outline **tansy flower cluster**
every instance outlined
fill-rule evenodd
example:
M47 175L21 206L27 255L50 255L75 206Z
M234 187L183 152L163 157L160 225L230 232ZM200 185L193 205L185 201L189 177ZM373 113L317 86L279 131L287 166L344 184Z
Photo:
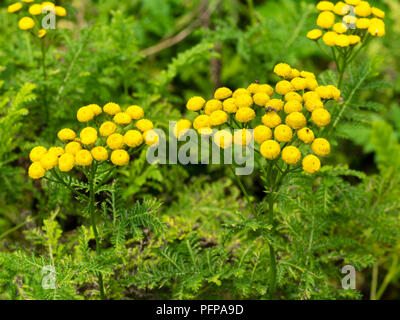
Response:
M240 88L234 91L224 87L217 89L213 98L206 101L203 97L196 96L189 99L186 105L187 109L199 113L192 122L186 119L178 120L175 127L175 136L180 137L186 133L192 126L203 136L213 135L213 140L215 144L224 149L228 148L234 144L241 146L249 145L254 139L261 155L268 160L274 161L280 158L289 165L299 164L301 160L304 171L308 173L314 173L320 170L321 164L319 157L327 156L330 152L330 143L325 139L315 137L315 129L328 126L332 120L329 111L324 107L326 100L340 100L340 90L332 85L320 86L314 74L310 72L297 70L285 63L281 63L275 66L274 71L282 79L273 87L268 84L252 83L246 88ZM299 147L309 153L302 159L302 152ZM232 135L232 129L239 129Z
M51 10L53 9L56 15L60 17L64 17L68 14L65 8L61 6L57 6L52 2L37 2L34 0L21 0L21 2L16 2L8 6L8 13L15 14L22 13L23 11L27 12L19 19L18 25L21 30L33 31L39 38L43 38L47 34L47 30L41 28L41 23L40 16L47 13L48 9ZM43 9L45 9L45 13L43 13ZM29 12L29 16L25 14Z
M320 12L317 19L318 29L314 29L308 32L307 37L312 40L318 41L322 36L322 40L327 46L341 48L353 47L359 43L365 43L369 37L381 37L385 35L385 22L382 20L385 16L385 12L378 8L371 6L368 1L354 0L345 0L344 2L340 1L335 4L329 1L321 1L317 4L317 8Z
M34 179L39 179L43 177L47 171L56 168L62 172L69 172L75 167L81 168L89 166L94 162L103 162L110 161L113 165L120 166L128 164L130 160L129 150L133 148L137 148L145 144L150 145L158 143L158 135L153 129L153 122L144 118L144 110L139 106L135 105L129 106L124 112L117 103L109 102L102 109L99 105L93 104L82 107L77 111L77 120L86 125L78 133L69 128L64 128L58 132L57 136L64 146L54 146L48 149L43 146L37 146L32 149L29 156L32 163L29 168L28 172L30 177Z

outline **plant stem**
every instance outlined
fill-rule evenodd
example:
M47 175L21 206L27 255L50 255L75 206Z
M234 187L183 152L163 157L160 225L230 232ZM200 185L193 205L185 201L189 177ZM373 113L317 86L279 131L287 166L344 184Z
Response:
M268 242L270 257L270 282L269 291L270 297L272 300L275 292L276 286L277 267L276 258L276 257L274 248L270 242ZM269 215L268 219L270 224L273 225L273 210L274 202L273 193L271 192L268 197Z
M92 164L90 170L90 175L89 184L90 188L89 201L89 210L91 221L96 243L96 254L100 256L101 252L100 241L97 228L95 216L95 199L94 180L97 168L97 164ZM103 301L105 298L104 291L103 278L101 271L97 272L99 289L100 291L100 297Z
M372 280L370 292L370 300L376 300L376 296L378 277L378 273L379 267L378 262L376 262L373 267L372 274Z
M236 174L233 166L230 166L230 168L234 177L237 182L239 186L239 187L244 195L247 203L251 210L254 215L257 216L257 214L253 205L251 202L250 198L245 188L240 179Z

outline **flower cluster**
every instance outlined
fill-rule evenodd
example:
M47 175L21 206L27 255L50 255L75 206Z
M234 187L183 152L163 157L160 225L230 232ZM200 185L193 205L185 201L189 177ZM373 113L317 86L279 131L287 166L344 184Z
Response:
M22 2L17 2L12 4L8 6L8 12L12 14L17 13L26 9L30 16L25 15L19 19L18 25L21 30L33 30L37 25L35 33L39 38L43 38L47 34L47 30L39 27L41 25L38 17L43 14L43 10L47 11L50 10L54 10L55 14L60 17L64 17L68 14L65 8L61 6L57 6L52 2L46 2L36 3L35 0L22 0Z
M144 112L142 108L135 105L129 106L124 112L118 104L110 102L106 104L103 108L95 104L88 105L80 108L77 113L77 120L87 125L80 132L78 137L75 131L69 128L65 128L59 131L57 135L60 140L66 145L62 146L54 146L48 149L43 146L37 146L32 149L29 156L32 163L29 168L29 176L34 179L39 179L43 177L47 171L57 167L62 172L70 172L75 166L82 167L90 166L94 161L103 162L110 160L113 165L120 166L126 165L130 160L130 154L123 148L137 148L144 144L151 145L158 143L158 135L153 129L153 122L144 118Z
M321 11L317 19L317 24L320 29L314 29L308 32L307 37L312 40L318 41L322 36L322 40L327 46L343 48L354 46L367 40L369 36L376 37L381 37L385 35L385 22L382 20L385 16L385 12L377 8L370 5L368 1L354 0L345 0L345 2L340 1L335 4L329 1L320 1L317 5L317 9Z
M332 85L320 86L314 74L310 72L297 70L285 63L280 63L274 67L274 72L283 79L276 84L275 88L267 84L253 83L246 88L239 88L233 92L228 88L224 87L216 90L213 98L207 101L203 98L198 96L189 99L186 106L188 110L197 112L198 116L193 121L193 126L202 136L213 135L213 142L224 150L234 144L242 146L249 145L253 138L258 144L260 154L265 158L272 161L280 158L289 165L296 165L302 160L302 153L299 146L308 153L307 149L311 149L312 153L305 156L302 161L304 171L314 173L320 170L321 164L318 156L327 156L330 152L330 144L325 138L315 138L314 128L327 127L331 121L331 115L324 107L326 100L340 100L340 90ZM192 126L192 122L186 119L182 119L176 122L175 135L179 137L185 134ZM231 129L239 128L232 136Z

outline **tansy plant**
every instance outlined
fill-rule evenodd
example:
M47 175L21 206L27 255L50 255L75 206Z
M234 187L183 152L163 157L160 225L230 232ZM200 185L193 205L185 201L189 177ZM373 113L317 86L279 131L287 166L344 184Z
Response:
M364 47L375 37L383 37L385 34L385 24L383 20L385 16L385 12L378 8L371 6L368 1L354 0L345 0L345 2L340 1L335 4L329 1L320 1L316 7L320 11L316 23L319 27L308 32L307 37L316 42L319 47L335 61L339 75L338 80L338 87L341 88L343 77L347 67L357 56ZM321 46L320 41L321 37L323 43L331 49L331 55Z
M191 97L186 104L188 110L198 113L193 122L193 127L203 136L212 135L215 144L226 150L234 144L240 146L250 146L253 139L256 143L254 148L256 162L258 166L261 178L265 185L266 201L268 205L268 214L256 211L241 181L235 174L233 168L235 164L230 167L255 217L265 231L268 224L271 228L274 224L273 212L277 194L285 178L293 174L313 174L318 172L321 167L320 157L325 157L330 153L331 145L325 138L328 132L327 127L331 121L331 114L325 107L327 100L340 100L340 90L333 85L320 86L314 74L310 72L297 70L285 63L281 63L275 66L274 71L282 79L273 87L268 84L252 83L246 88L239 88L233 92L228 88L224 87L216 90L213 98L207 101L201 97ZM269 244L271 269L269 290L272 297L275 290L276 278L276 261L274 247L265 232L265 238ZM186 119L182 119L177 122L174 133L179 137L185 134L192 127L192 122ZM233 135L230 130L236 129Z
M95 104L82 107L77 112L77 120L85 126L79 131L79 138L72 128L64 128L57 133L61 144L47 148L43 146L37 146L32 149L29 155L31 162L28 172L31 179L39 179L43 178L54 183L62 185L69 189L79 200L87 205L96 242L96 253L100 256L100 241L96 221L98 205L94 197L101 192L107 190L106 186L115 172L116 167L127 165L132 157L138 154L145 145L152 145L158 143L158 136L153 129L153 122L144 118L144 112L141 107L134 105L123 111L117 103L108 103L102 108ZM104 298L104 291L102 274L98 272L98 279L101 298Z

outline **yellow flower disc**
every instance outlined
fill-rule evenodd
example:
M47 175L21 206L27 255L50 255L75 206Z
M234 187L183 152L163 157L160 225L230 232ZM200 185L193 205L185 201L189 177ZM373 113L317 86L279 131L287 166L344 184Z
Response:
M108 114L110 115L114 115L120 112L121 112L121 108L118 104L112 102L105 104L103 107L103 111Z
M8 13L13 13L17 12L22 8L22 4L19 2L12 4L8 6Z
M35 25L35 23L33 19L29 17L24 17L19 20L18 25L21 30L27 30L32 29Z
M324 11L320 13L317 19L317 25L322 28L324 29L328 29L332 27L335 22L335 16L332 12L328 11Z
M280 99L272 99L266 103L266 108L269 109L267 108L274 109L272 110L278 112L282 110L284 106L284 101ZM285 96L289 94L288 92Z
M30 152L29 157L32 162L37 162L41 160L43 156L47 153L47 149L43 146L36 146L38 147L34 147Z
M229 98L223 101L223 110L230 114L235 113L238 109L238 108L236 104L236 99L232 98Z
M322 138L318 138L314 140L311 146L312 149L315 154L319 156L325 156L329 155L330 151L330 144L326 139Z
M121 150L114 150L111 154L111 162L114 164L118 166L123 166L129 163L130 158L128 153L124 150L120 149Z
M123 148L124 144L124 138L121 134L117 133L116 133L109 135L106 142L109 148L113 150L119 149Z
M300 140L307 144L309 144L313 142L315 137L313 131L310 129L306 127L303 128L297 131L297 135Z
M221 130L219 131L218 131L214 134L213 139L214 143L221 148L225 149L231 146L232 144L232 133L227 130Z
M272 160L276 159L279 155L281 151L281 147L280 147L279 143L274 140L267 140L262 143L260 148L260 152L263 157L267 159Z
M93 160L93 158L91 152L87 150L79 150L75 156L75 161L77 165L84 166L88 166L92 164Z
M264 141L269 140L272 138L272 130L268 127L264 125L258 125L254 130L254 138L257 143L262 144Z
M136 147L140 146L143 142L143 137L141 132L137 130L129 130L125 133L124 138L124 142L127 146L132 147Z
M239 95L235 98L235 102L239 109L242 108L247 108L252 106L253 105L253 101L252 97L248 94L241 94L243 95Z
M106 137L110 136L112 134L116 131L117 127L115 123L110 121L105 121L107 122L102 123L99 129L100 135Z
M136 126L140 131L144 132L150 130L154 128L153 122L147 119L140 119L140 120L136 122Z
M81 130L80 135L81 143L85 145L89 145L94 144L97 140L98 136L97 131L95 128L91 127L87 127Z
M228 114L225 112L221 110L217 110L217 111L212 112L210 116L210 121L212 126L218 126L226 123L228 119Z
M236 113L235 117L239 122L244 123L252 121L255 117L256 115L254 110L248 107L242 107L244 108L239 108L239 109Z
M159 137L155 130L149 130L143 133L143 137L145 142L148 146L157 145L159 141Z
M193 125L194 129L199 130L197 129L207 128L211 127L211 121L210 116L206 115L200 115L194 119Z
M284 104L284 109L285 113L289 114L293 112L301 112L303 108L303 106L300 101L295 100L291 100L291 101L286 102L285 106Z
M202 97L197 96L189 99L186 105L187 109L193 111L197 111L201 110L206 102Z
M129 124L132 120L131 116L126 112L120 112L116 114L113 119L115 123L119 124L120 125L125 125Z
M69 143L65 146L65 152L68 153L73 154L71 155L76 155L76 153L82 149L81 145L80 143L76 141L73 141Z
M63 172L68 172L72 170L75 164L75 156L69 153L64 153L66 154L61 155L59 159L58 166L59 170Z
M214 98L219 100L223 100L228 98L232 96L232 91L228 88L224 87L220 87L222 88L217 89L214 94Z
M313 155L307 155L303 160L302 162L303 170L308 173L312 174L317 172L319 171L321 167L321 163L318 157L317 157Z
M301 158L301 154L300 150L296 147L292 146L286 146L282 151L282 152L281 156L283 161L290 165L294 165L298 163L299 162Z
M28 173L30 178L34 179L38 179L42 178L45 174L46 170L41 166L40 162L34 162L29 166Z
M283 96L292 91L294 91L294 89L292 85L289 81L284 80L279 82L276 85L275 90L278 94Z
M125 112L131 116L132 120L138 120L144 117L144 111L141 107L136 105L132 105L127 108Z
M281 124L282 121L280 117L276 112L272 111L271 112L267 112L262 118L262 123L268 127L270 128L274 128L280 124Z
M84 106L86 107L81 107L77 112L77 120L80 122L87 122L93 119L95 115L93 111L90 107L88 107Z
M302 113L298 112L294 112L292 113L291 113L287 116L285 121L287 125L293 129L300 129L306 126L307 122L306 118L305 117Z
M310 30L307 34L307 38L309 38L311 40L318 40L322 35L322 31L319 29L312 29L314 30Z
M58 157L59 157L66 152L64 150L62 147L52 147L47 151L50 153L52 153Z
M325 109L321 108L318 108L312 112L311 120L318 126L320 127L324 127L328 125L331 121L331 116L329 112Z
M289 142L292 140L293 134L292 130L289 126L282 124L281 124L274 129L274 136L277 141L282 142Z
M292 69L289 64L283 63L278 63L274 68L274 73L281 77L286 78L290 76L292 71Z
M94 147L91 151L91 154L93 158L97 161L104 161L108 159L108 153L107 149L101 146L96 146L98 147Z
M53 153L47 153L41 158L40 163L40 164L44 169L49 170L53 169L58 163L58 156L57 156Z
M267 93L261 92L257 92L253 97L254 103L259 106L264 107L265 107L268 102L269 100L270 102L270 97Z
M65 129L60 130L57 135L58 137L61 141L65 141L74 140L76 137L76 133L72 130L68 128L63 128Z

